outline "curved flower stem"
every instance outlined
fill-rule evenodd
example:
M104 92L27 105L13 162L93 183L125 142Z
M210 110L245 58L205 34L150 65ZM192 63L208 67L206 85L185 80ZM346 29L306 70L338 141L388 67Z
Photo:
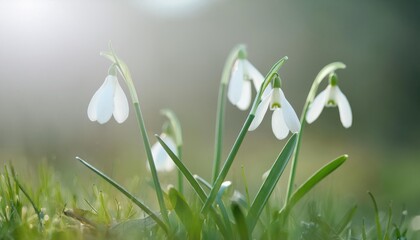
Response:
M168 212L164 201L163 194L158 177L151 150L151 146L148 137L138 98L136 89L132 80L131 75L127 66L124 62L117 57L111 47L111 53L103 52L101 54L113 62L117 67L119 71L126 83L129 90L133 105L135 110L140 132L143 142L151 172L154 185L160 209L162 215L165 221L169 224Z
M277 73L280 68L287 59L287 57L284 57L277 62L273 66L267 75L255 99L250 112L247 117L243 126L222 168L215 181L208 197L204 205L201 210L201 213L206 214L209 209L212 205L223 182L225 178L242 143L255 116L257 108L261 101L262 95L264 91L273 78Z
M214 183L219 173L220 165L221 153L223 138L224 123L224 119L226 103L226 97L227 99L226 91L228 84L232 68L240 52L245 52L245 45L237 45L230 53L225 63L224 68L221 79L221 82L219 88L218 102L217 109L217 115L215 133L215 141L214 158L213 165L212 182Z
M288 185L285 204L289 201L293 191L298 159L300 150L301 140L305 124L305 120L306 116L309 106L313 101L319 86L323 79L331 73L338 69L343 69L347 66L340 62L335 62L327 65L319 72L314 81L309 92L305 103L303 109L300 120L301 126L300 130L297 137L297 144L294 152L292 158L291 168Z

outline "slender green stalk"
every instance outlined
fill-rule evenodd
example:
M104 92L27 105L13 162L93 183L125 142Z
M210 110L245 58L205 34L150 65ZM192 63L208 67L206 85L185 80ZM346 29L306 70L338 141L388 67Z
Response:
M259 90L252 107L250 112L230 152L223 166L223 167L215 181L208 197L204 205L201 210L201 213L206 214L210 207L213 203L220 188L229 170L238 151L255 116L255 113L259 104L261 103L262 94L285 61L287 60L287 57L284 57L275 63L267 75Z
M139 207L153 219L165 232L168 232L168 229L165 223L148 207L140 200L133 196L130 192L120 185L115 181L99 170L97 169L86 161L80 158L81 157L76 157L77 161L78 160L87 167L94 172L100 176L109 183L117 189L122 193L135 204Z
M150 144L144 123L143 117L141 112L139 103L134 103L134 107L135 109L138 122L140 129L141 135L142 135L146 153L152 175L153 180L158 200L160 208L162 215L167 223L169 223L168 213L164 202L162 189L161 188L153 158L151 150Z
M380 218L377 203L372 193L370 192L368 192L369 195L371 199L374 206L375 217L375 221L377 234L377 239L382 239L382 230Z
M223 138L224 123L224 119L226 103L226 96L227 98L226 92L232 68L240 52L245 52L245 45L238 45L232 50L227 59L224 68L221 79L221 82L219 88L219 92L217 110L217 115L216 124L214 157L213 166L212 182L213 184L218 175L220 167L221 153Z
M132 101L136 114L137 120L142 138L147 157L151 172L156 194L160 208L161 213L165 221L169 224L168 212L164 202L163 194L158 177L151 150L151 146L148 137L138 98L136 89L132 80L130 72L126 64L121 60L117 57L111 47L111 53L102 52L101 54L113 62L117 67L120 73L124 79L127 86L129 90Z
M11 169L13 177L13 178L16 184L26 197L28 199L32 206L38 218L39 224L39 229L43 230L43 224L42 220L43 218L43 214L35 204L31 197L30 196L20 183L17 178L16 174L13 167L11 165Z
M300 120L301 126L297 139L297 145L294 152L292 159L291 168L288 185L285 205L289 201L293 191L294 184L297 166L300 149L301 141L302 136L305 124L305 120L306 116L309 106L313 101L319 86L323 79L331 73L338 69L343 69L347 66L340 62L335 62L329 64L322 69L318 74L315 79L308 94L306 101L304 105Z

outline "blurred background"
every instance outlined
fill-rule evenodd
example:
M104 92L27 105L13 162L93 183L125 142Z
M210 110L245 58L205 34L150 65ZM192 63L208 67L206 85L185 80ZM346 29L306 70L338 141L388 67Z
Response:
M314 194L328 192L338 199L345 199L349 204L370 205L366 191L372 191L384 209L392 202L396 212L406 207L410 216L420 215L420 151L419 147L420 115L418 108L420 101L420 1L285 1L171 0L94 1L0 0L0 161L14 163L23 174L31 174L42 161L47 161L62 178L63 186L74 187L74 179L87 179L88 184L102 181L75 161L74 156L81 156L123 183L136 176L144 183L150 180L145 157L134 114L123 124L117 124L113 119L104 125L89 121L86 113L89 100L105 79L110 62L98 54L108 49L109 40L118 54L130 67L138 92L150 139L154 142L153 134L160 133L164 119L158 112L164 107L175 111L182 124L185 144L184 159L191 171L207 179L211 177L217 97L221 73L228 53L238 43L246 44L250 61L264 74L284 55L290 58L280 71L286 96L299 115L313 80L322 67L334 61L343 61L348 69L338 71L341 89L350 101L354 117L353 126L349 129L342 128L336 108L327 108L315 123L306 127L298 170L297 184L301 183L317 169L341 154L349 154L349 160L323 184L315 189ZM271 131L271 120L267 117L256 131L248 133L228 178L244 193L242 167L252 196L257 191L263 174L271 165L286 141L277 141ZM227 156L247 114L228 104L226 111L226 129L223 158ZM163 186L174 183L175 173L162 175ZM276 194L281 200L288 172L282 178ZM138 193L144 198L150 190L147 186Z

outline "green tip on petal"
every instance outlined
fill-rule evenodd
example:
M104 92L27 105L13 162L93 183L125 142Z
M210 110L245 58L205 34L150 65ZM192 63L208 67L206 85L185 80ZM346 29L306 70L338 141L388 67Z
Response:
M281 81L280 77L276 74L276 75L273 81L273 88L281 88Z
M245 45L241 45L241 47L238 53L238 59L245 59L247 58L247 54L246 50Z
M117 76L117 67L115 63L111 65L108 70L108 75Z
M338 78L336 73L334 72L330 74L329 77L329 84L332 86L336 86L338 81Z

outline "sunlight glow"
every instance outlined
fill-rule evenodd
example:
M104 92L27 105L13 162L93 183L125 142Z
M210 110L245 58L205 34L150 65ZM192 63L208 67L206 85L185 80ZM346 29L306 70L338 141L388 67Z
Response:
M207 5L212 1L206 0L139 0L138 2L140 6L148 11L153 14L165 17L174 16L184 16L190 14L199 10Z

